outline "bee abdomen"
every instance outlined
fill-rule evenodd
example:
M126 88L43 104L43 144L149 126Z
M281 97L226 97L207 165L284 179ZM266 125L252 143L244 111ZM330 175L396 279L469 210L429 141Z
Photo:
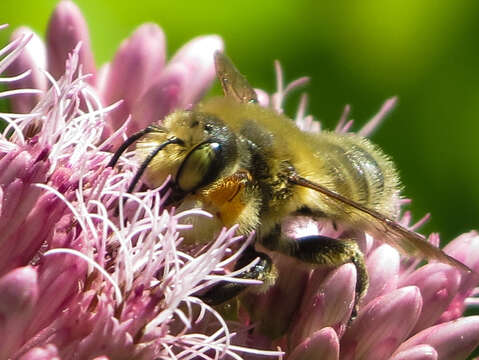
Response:
M330 180L336 191L342 195L355 201L365 206L389 215L394 215L397 206L396 202L399 190L398 179L394 165L381 150L362 137L351 135L343 135L323 133L324 139L321 143L321 151L317 157L323 156L330 173Z

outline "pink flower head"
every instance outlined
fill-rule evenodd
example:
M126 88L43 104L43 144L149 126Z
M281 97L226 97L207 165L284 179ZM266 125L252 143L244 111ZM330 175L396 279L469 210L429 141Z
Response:
M0 139L0 246L2 250L0 265L0 326L3 335L0 341L0 358L23 359L138 359L169 358L186 359L199 356L206 358L238 357L238 353L252 350L231 344L233 335L219 313L193 295L221 280L237 281L230 275L209 275L219 273L239 256L230 249L244 249L250 242L234 235L235 229L224 229L214 241L203 249L182 250L179 230L189 228L181 223L184 216L211 216L198 208L183 212L163 208L162 188L134 195L125 195L129 180L136 170L136 164L125 162L121 174L106 167L112 153L106 151L112 143L144 123L129 122L132 127L117 127L125 120L115 116L123 103L129 113L156 103L150 110L153 120L178 107L188 107L200 97L213 79L213 52L223 46L218 36L201 37L188 44L165 66L164 38L161 31L156 25L145 25L123 44L112 65L96 75L87 36L86 24L76 6L71 1L61 1L50 22L45 52L38 37L25 29L17 30L11 43L1 50L0 72L8 75L0 80L11 85L11 90L0 93L1 97L9 97L16 112L0 114L7 125ZM128 83L132 89L126 88L118 93L119 83ZM123 208L121 196L129 196L128 204ZM162 101L169 106L157 108ZM265 351L265 355L281 353Z
M478 280L475 274L464 274L444 264L432 263L423 266L400 256L396 250L363 232L357 237L365 256L370 279L369 291L361 301L357 318L351 323L357 269L350 263L336 269L310 270L296 266L292 259L278 256L276 262L280 275L278 283L263 295L244 294L237 308L208 306L195 295L219 281L246 281L227 271L252 240L235 236L235 228L225 229L209 244L201 248L184 247L180 231L195 231L181 221L188 216L211 216L199 208L180 212L164 206L166 187L133 194L124 194L138 166L125 155L120 173L106 167L112 148L133 132L161 119L175 108L188 108L200 99L214 77L213 52L223 47L219 36L198 37L186 45L167 63L164 46L165 38L161 29L152 23L141 26L120 47L112 62L97 70L94 64L85 21L75 4L68 0L62 0L54 12L48 30L46 45L25 27L14 32L12 42L0 51L0 81L11 85L1 96L11 98L13 113L0 114L7 126L0 138L0 328L0 358L23 359L205 359L274 357L296 359L464 359L479 342L479 316L462 317L466 305L478 303L473 297ZM474 254L479 244L479 236L473 232L458 237L445 250L478 273L479 261ZM334 237L341 233L327 221L319 223L307 218L283 221L285 230L300 234L321 234ZM272 96L258 90L260 103L282 112L282 104L289 91L306 81L305 77L284 87L278 63L278 91ZM304 96L295 119L303 131L320 131L319 123L305 114L306 100ZM393 107L396 100L391 98L359 133L366 137ZM352 127L347 106L336 131L347 132ZM419 225L409 225L411 215L405 212L400 223L414 229ZM432 234L430 241L438 244L439 238Z

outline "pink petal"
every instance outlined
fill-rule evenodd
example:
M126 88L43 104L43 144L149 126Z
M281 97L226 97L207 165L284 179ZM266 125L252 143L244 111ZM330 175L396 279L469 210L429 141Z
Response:
M21 207L25 203L34 206L34 201L27 200L25 195L29 189L24 184L20 184L16 182L13 184L21 186L9 186L7 194L11 192L15 194L17 191L20 196L15 199L19 206L14 206L15 214L12 214L13 218L7 219L7 222L3 228L0 245L0 274L9 271L18 266L23 266L29 263L42 244L43 239L31 238L36 234L42 231L44 222L48 216L48 213L42 214L34 213L40 216L36 219L32 219L33 223L27 220L32 218L29 215L31 207ZM38 188L34 188L35 194L39 194ZM51 226L47 231L50 232L53 230ZM36 200L34 197L30 200Z
M34 207L19 229L11 237L10 241L16 243L9 256L21 265L28 263L37 253L43 244L50 244L55 227L63 215L67 214L66 205L55 195L48 193L43 195L36 203ZM0 263L2 257L0 255Z
M423 309L420 317L413 331L415 333L436 323L440 316L448 307L457 292L460 281L460 275L458 270L448 265L437 263L432 263L421 267L406 278L402 280L400 286L416 285L420 290L423 301Z
M58 357L58 352L56 347L52 345L47 345L47 346L40 348L39 347L32 349L24 355L23 355L18 359L21 360L61 360L59 356Z
M398 252L389 245L383 244L372 251L372 252L367 259L367 267L369 278L369 286L368 291L361 303L364 306L374 299L397 288L400 265L400 257Z
M3 213L2 212L4 196L4 191L2 186L0 186L0 218L1 218Z
M437 360L438 356L437 351L432 347L428 345L418 345L397 353L390 358L390 360Z
M96 88L99 94L104 94L106 90L107 82L109 79L110 75L111 63L108 62L101 65L97 72L96 84Z
M16 59L7 69L6 73L10 76L16 76L28 70L31 70L31 75L9 84L11 89L32 89L47 90L47 80L45 76L41 71L46 69L46 50L43 42L37 34L27 27L20 27L14 31L11 37L12 41L28 34L32 34L32 37L20 55ZM37 94L23 94L11 97L11 103L13 112L20 113L27 113L31 111L41 97Z
M165 40L165 36L161 28L155 24L143 24L128 38L122 42L110 66L109 73L103 96L107 103L110 103L122 99L131 104L146 90L156 77L158 77L163 69L166 57Z
M32 155L27 151L23 151L13 151L6 153L0 155L4 155L0 159L0 184L5 185L9 184L18 178L23 178L27 175L27 170L32 163Z
M17 268L0 278L0 334L3 334L0 338L0 358L5 359L25 341L25 328L29 325L38 297L37 273L32 267Z
M360 312L358 317L344 335L341 342L341 359L374 359L379 360L388 358L402 341L406 338L414 327L419 317L422 305L422 300L418 287L410 286L395 290L372 301Z
M44 155L42 151L38 152L35 148L27 151L13 151L0 159L0 185L3 189L2 204L2 216L0 219L0 246L13 246L16 244L8 244L10 235L13 234L26 218L30 212L42 191L33 184L39 182L46 182L46 174L49 169L50 164L48 160L44 159ZM0 256L8 256L8 252L2 252ZM5 265L9 262L0 263L1 265Z
M2 190L3 194L2 199L2 216L0 219L0 238L0 244L3 245L8 240L8 236L3 236L3 230L8 228L9 221L14 219L18 222L23 220L28 214L28 211L24 213L18 213L14 210L21 206L22 194L24 190L25 186L23 182L19 179L15 179L8 186L2 185Z
M285 333L291 325L293 317L301 303L309 276L310 270L303 266L299 266L296 260L285 256L274 254L274 262L277 267L279 274L276 284L263 294L249 294L241 300L249 311L249 315L252 322L256 322L260 325L254 330L258 333L253 335L265 336L272 338L277 338Z
M299 313L299 317L292 332L291 339L291 344L298 344L313 334L316 330L330 326L339 328L347 323L350 317L354 301L356 280L356 270L354 264L346 264L330 272L325 278L321 272L315 271L309 281L307 289L303 297L303 303L300 308Z
M363 128L359 130L358 134L366 137L370 135L393 109L396 105L397 101L397 97L393 97L386 100L377 114L363 126Z
M445 252L451 256L469 266L472 270L479 271L479 260L476 255L479 250L479 235L476 231L472 231L467 233L463 234L455 239L447 245L444 249Z
M317 331L295 348L288 358L290 360L314 360L318 359L325 360L335 360L339 359L339 340L335 331L331 328L324 328L318 331Z
M157 80L135 104L132 113L133 118L128 129L128 133L131 134L153 123L161 121L165 116L174 110L180 108L183 101L183 95L189 80L189 75L188 70L185 65L179 63L174 65L170 64Z
M59 316L72 299L80 290L78 284L79 281L84 279L86 272L86 264L74 256L56 255L52 255L43 259L42 265L39 270L39 277L38 281L39 287L39 300L36 306L37 314L33 320L28 330L28 336L32 336L38 331L42 329L54 319Z
M146 90L160 74L164 67L166 55L165 42L165 36L161 28L154 24L144 24L135 31L132 36L123 41L115 56L108 70L108 74L102 92L102 96L106 104L110 104L122 99L124 100L122 111L116 110L111 114L113 124L112 129L118 129L130 113L135 102Z
M468 297L479 282L479 259L476 254L479 252L479 235L475 230L458 237L445 247L445 252L462 262L471 268L475 272L467 273L461 273L461 283L454 299L447 310L442 314L440 321L448 321L459 318L464 311L465 307L464 300Z
M421 344L431 345L437 351L439 359L456 360L464 360L479 344L479 316L470 316L425 329L408 340L399 347L397 353Z
M171 61L171 65L180 64L184 65L188 70L188 87L183 90L183 94L181 98L181 107L187 107L199 100L209 87L215 78L214 53L223 50L223 41L219 36L215 35L197 37L190 41L177 52Z
M460 286L459 293L463 294L467 294L478 284L479 280L477 274L479 271L479 258L477 255L479 252L479 234L475 230L460 236L447 245L444 250L446 253L467 265L476 272L476 273L462 274L461 282Z
M107 354L109 359L134 359L138 353L138 346L134 341L129 330L126 329L125 323L122 324L110 314L102 314L92 321L93 328L86 334L82 334L84 337L80 346L72 352L69 358L73 357L79 353L84 355L78 358L87 358L90 353L98 353L100 349L102 354ZM147 346L141 352L140 358L147 359L155 359L158 353ZM159 341L156 338L151 341ZM96 324L101 322L102 326Z
M48 66L49 72L57 79L65 73L65 62L70 52L81 42L82 44L79 54L79 62L82 66L82 73L96 75L96 69L93 54L91 48L87 24L79 8L71 0L61 0L58 4L50 19L48 26L46 38L47 38ZM88 80L94 84L94 76Z
M268 93L261 89L255 89L256 94L257 94L259 106L260 105L264 107L268 107L270 102L270 98Z

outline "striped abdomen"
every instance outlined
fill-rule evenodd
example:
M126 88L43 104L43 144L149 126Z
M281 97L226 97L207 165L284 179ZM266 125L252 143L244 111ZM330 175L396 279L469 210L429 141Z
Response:
M348 198L388 216L395 217L398 206L397 202L399 190L398 176L393 164L381 150L362 137L350 134L346 135L325 132L318 134L315 156L324 164L323 168L327 171L331 189Z

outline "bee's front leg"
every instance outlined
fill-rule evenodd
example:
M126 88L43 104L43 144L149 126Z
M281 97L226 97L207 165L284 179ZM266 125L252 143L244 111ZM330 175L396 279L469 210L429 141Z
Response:
M305 263L315 266L337 267L350 262L356 266L357 276L355 291L355 302L351 317L351 320L355 318L359 307L359 303L366 293L368 288L368 275L363 255L358 246L356 241L347 239L336 239L324 236L316 235L303 237L295 239L287 237L283 234L274 233L262 240L262 245L271 250L279 251L284 254L298 259Z
M257 263L248 270L240 273L237 277L243 279L251 279L263 281L265 287L267 287L275 281L276 277L276 272L270 257L264 253L257 252L252 245L245 250L235 265L234 271L245 267L256 259L258 259ZM235 297L248 287L248 285L223 281L215 285L206 292L198 296L200 298L206 303L210 305L218 305L227 301Z
M244 233L243 228L254 229L258 224L259 219L257 218L258 206L257 197L255 194L256 188L254 180L248 170L241 169L229 176L223 177L211 185L200 191L199 195L205 204L209 205L216 212L213 214L217 216L225 227L230 227L236 224L240 226L240 232Z

